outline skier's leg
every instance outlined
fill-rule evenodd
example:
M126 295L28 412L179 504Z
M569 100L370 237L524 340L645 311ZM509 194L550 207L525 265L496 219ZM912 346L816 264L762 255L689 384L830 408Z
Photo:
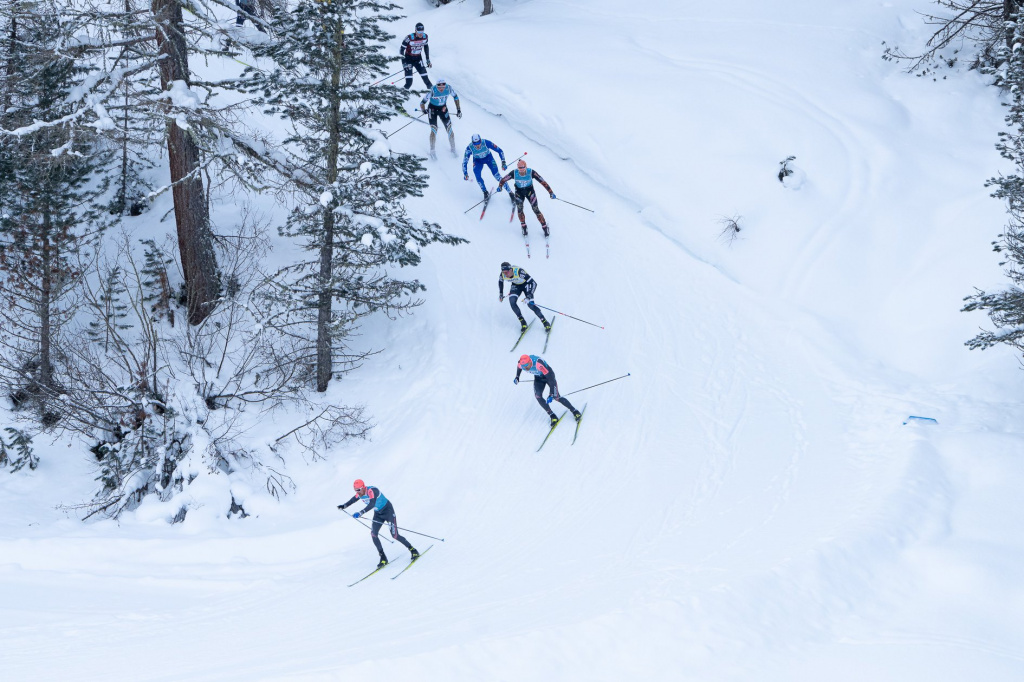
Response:
M481 161L477 159L474 159L474 169L473 167L474 174L479 185L484 194L487 194L488 192L487 188L482 178L482 173L483 165Z
M536 400L550 417L554 414L543 395L544 388L548 385L546 379L539 376L534 377L534 391Z
M398 530L396 513L392 512L388 521L391 533L393 538L398 541L411 551L412 546L404 537L399 534Z
M406 90L410 90L412 86L413 78L412 79L413 66L411 62L404 60L402 64L405 77L405 83L404 87Z
M427 75L426 69L422 61L422 57L415 62L415 66L417 71L421 77L425 85L428 89L432 87L432 83ZM410 76L410 83L411 81L411 74Z
M379 535L379 531L383 524L383 519L380 519L375 515L372 521L371 528L371 537L381 559L386 561L387 558L378 535Z
M517 304L518 294L510 294L508 298L513 311L520 320L523 320L523 316L521 310Z
M451 119L446 107L445 107L442 114L443 118L442 119L446 129L448 136L452 153L456 154L456 149L452 124Z
M485 161L493 176L496 181L500 181L501 177L498 171L497 165L493 157L489 155Z
M433 106L428 106L428 119L430 126L430 149L433 153L435 147L437 128L438 109Z
M535 279L526 286L525 294L527 301L527 305L541 321L547 331L549 324L540 309L533 300L533 295L537 286Z
M558 391L557 382L552 372L548 377L548 381L551 389L550 394L554 399L560 403L576 416L578 412L576 409L566 398L562 397Z

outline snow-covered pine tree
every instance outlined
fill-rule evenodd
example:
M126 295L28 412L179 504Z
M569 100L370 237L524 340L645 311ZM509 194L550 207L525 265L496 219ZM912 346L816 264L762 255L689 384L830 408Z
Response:
M389 151L384 137L372 127L394 116L403 103L404 93L392 86L369 86L389 72L390 57L384 55L385 42L392 38L381 25L399 18L391 14L397 5L371 0L300 1L292 12L279 14L272 23L276 39L251 46L255 57L271 62L268 69L245 69L242 86L267 113L289 121L293 132L283 143L289 159L285 185L296 203L280 233L301 240L311 257L279 271L265 291L273 312L264 324L294 339L299 338L309 345L300 360L314 366L316 390L325 392L331 379L363 357L347 348L344 342L361 318L381 310L390 316L420 304L413 296L425 287L417 280L392 278L388 267L417 265L420 248L434 242L456 244L465 240L446 234L437 223L413 224L402 203L408 196L420 196L427 183L421 158Z
M53 4L24 1L4 6L5 30L11 41L0 43L0 62L6 62L2 96L9 105L0 114L0 129L10 132L2 136L3 159L0 180L0 274L0 381L18 407L33 407L46 425L61 417L55 399L61 392L62 330L74 314L82 270L79 256L90 247L102 226L96 204L105 189L97 174L107 157L97 144L93 128L76 125L69 93L89 76L66 53L68 27ZM7 45L17 46L15 58L3 53Z
M1003 267L1012 284L1005 290L994 292L978 291L965 299L964 312L979 310L986 311L996 331L983 330L965 344L972 349L984 349L999 344L1006 344L1024 352L1024 29L1017 15L1013 15L1013 45L1006 62L1005 83L1009 91L1008 113L1005 118L1008 130L999 133L1000 139L996 146L1002 156L1014 163L1015 173L990 179L986 184L996 188L992 196L1006 201L1008 222L998 241L993 242L994 250L1004 256Z

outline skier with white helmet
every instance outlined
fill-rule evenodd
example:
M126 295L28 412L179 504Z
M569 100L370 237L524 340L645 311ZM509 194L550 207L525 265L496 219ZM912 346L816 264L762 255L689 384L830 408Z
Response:
M439 117L447 130L452 156L456 158L457 154L451 120L448 112L447 101L449 95L454 101L456 106L458 119L462 117L461 107L458 95L452 87L448 85L446 79L442 77L437 82L423 97L420 104L421 111L425 114L429 113L429 121L431 129L430 138L430 157L436 160L435 145L438 119Z
M500 175L493 157L492 150L498 153L501 160L501 166L503 171L507 169L503 150L488 139L484 139L478 134L473 134L470 143L467 147L464 154L462 168L464 175L464 180L469 181L468 168L468 160L473 157L473 171L477 181L484 195L484 199L488 200L490 195L482 178L482 170L485 165L489 168L495 180L500 180ZM511 185L506 187L511 201L515 201L512 195Z

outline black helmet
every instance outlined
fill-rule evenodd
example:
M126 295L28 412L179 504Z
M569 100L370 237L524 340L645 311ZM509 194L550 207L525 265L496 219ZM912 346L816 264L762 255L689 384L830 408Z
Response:
M423 32L425 29L423 23L417 23L415 27L415 30L419 32Z
M501 270L504 271L513 269L509 262L502 262L501 266Z

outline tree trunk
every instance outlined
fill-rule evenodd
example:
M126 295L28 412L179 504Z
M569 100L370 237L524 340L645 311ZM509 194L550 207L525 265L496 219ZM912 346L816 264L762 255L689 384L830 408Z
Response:
M219 293L219 277L205 193L200 172L200 150L190 135L173 121L167 120L167 144L180 257L185 280L189 324L199 324L211 313ZM152 0L152 10L156 23L156 42L160 58L160 73L162 89L166 92L174 81L189 83L188 55L181 6L177 0Z
M483 0L484 10L483 8L482 16L490 14L493 12L492 0Z
M41 398L45 401L52 397L53 375L51 352L51 340L52 333L51 322L52 283L53 273L52 262L53 258L52 247L50 240L52 225L51 217L48 211L42 215L43 222L41 240L41 274L39 308L38 312L40 324L39 353L39 364L37 380L37 388L42 390Z
M325 208L320 256L317 335L316 351L317 355L316 380L318 392L325 392L333 375L331 326L333 295L333 250L335 234L335 219L333 201ZM327 186L331 186L337 179L338 160L340 143L340 98L338 94L342 66L343 28L339 20L337 29L331 81L332 87L328 120L328 145L325 157Z
M1012 54L1015 30L1013 25L1016 21L1016 16L1018 9L1018 4L1019 0L1003 0L1003 15L1006 46L1009 52L1008 55Z

